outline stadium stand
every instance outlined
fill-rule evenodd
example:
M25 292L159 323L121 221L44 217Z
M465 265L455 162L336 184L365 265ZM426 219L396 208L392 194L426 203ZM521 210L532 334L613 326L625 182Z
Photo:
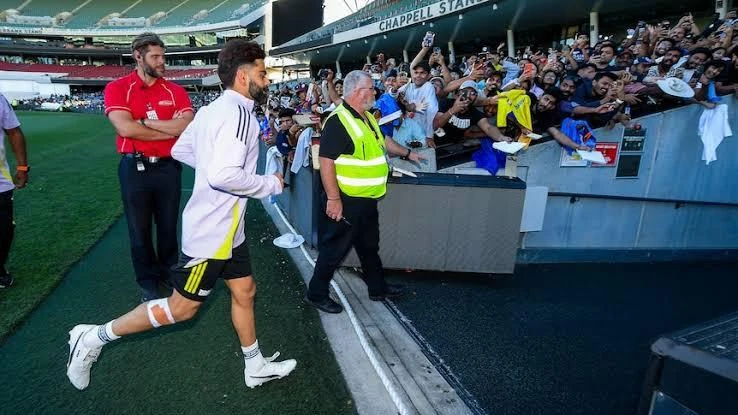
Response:
M176 26L215 23L231 20L235 20L265 4L267 0L163 0L155 2L149 2L137 0L92 0L80 1L78 5L60 7L57 0L31 0L19 5L17 9L12 8L0 10L0 22L11 26L44 27L56 26L74 29L143 27L160 26Z
M0 71L26 72L56 74L66 74L62 78L75 79L114 79L126 75L132 70L130 66L110 65L97 66L83 65L64 65L42 64L24 64L0 62ZM205 77L214 73L214 69L209 68L205 69L167 69L166 78L171 79L197 79Z

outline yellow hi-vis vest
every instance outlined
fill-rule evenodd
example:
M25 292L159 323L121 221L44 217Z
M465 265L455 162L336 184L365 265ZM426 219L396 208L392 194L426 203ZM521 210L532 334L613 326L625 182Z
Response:
M371 125L372 129L360 120L357 120L345 106L345 104L341 104L332 112L328 118L337 116L353 141L355 151L350 155L342 154L335 161L337 183L341 191L348 196L376 199L382 197L386 192L386 186L389 170L385 152L385 144L383 135L375 119L371 113L365 112L366 117Z

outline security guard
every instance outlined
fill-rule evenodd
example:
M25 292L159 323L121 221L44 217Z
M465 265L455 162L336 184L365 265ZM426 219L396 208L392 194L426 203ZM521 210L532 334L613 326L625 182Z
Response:
M344 80L344 102L335 109L325 122L320 143L320 171L323 187L320 198L325 207L325 215L321 215L318 223L319 253L314 272L304 301L327 313L341 313L342 307L328 296L329 285L335 271L353 245L359 257L371 300L379 301L387 297L400 296L403 287L385 283L379 251L379 231L377 202L386 192L386 184L389 171L385 151L417 162L423 158L389 139L385 140L375 119L369 111L375 105L375 91L371 77L366 72L356 70L349 73Z
M168 285L168 269L178 261L177 224L181 194L181 164L171 157L171 149L178 137L194 117L190 99L183 87L164 78L165 68L165 45L156 34L146 32L136 37L132 43L132 55L136 62L136 70L129 75L110 82L105 89L105 113L117 131L117 150L122 156L118 168L121 195L129 230L132 260L137 282L142 290L142 303L160 297L159 284ZM156 250L153 241L152 221L156 227Z

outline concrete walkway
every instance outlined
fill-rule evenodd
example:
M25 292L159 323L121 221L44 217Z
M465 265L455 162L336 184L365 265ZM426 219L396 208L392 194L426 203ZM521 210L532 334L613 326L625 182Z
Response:
M343 268L337 272L334 278L354 312L371 348L378 358L378 366L387 375L388 385L383 383L367 356L346 311L340 314L319 313L329 341L353 398L356 409L361 414L387 414L401 412L393 402L389 390L393 390L407 413L424 414L471 414L472 412L425 355L420 347L384 303L369 300L365 284L354 270ZM312 275L313 267L299 248L287 249L306 283ZM290 232L272 204L262 202L281 234ZM317 257L317 252L309 249L309 253L313 259ZM333 297L338 300L334 292Z

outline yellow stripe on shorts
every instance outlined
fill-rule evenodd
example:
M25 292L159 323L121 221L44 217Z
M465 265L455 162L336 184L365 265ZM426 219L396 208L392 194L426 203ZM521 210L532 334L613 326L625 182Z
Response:
M196 279L193 286L191 291L190 292L194 294L198 288L201 282L203 276L207 267L208 262L206 261L201 264L201 268L197 274Z
M186 292L194 293L194 289L192 287L193 283L200 268L202 267L203 263L197 265L192 268L184 288Z

